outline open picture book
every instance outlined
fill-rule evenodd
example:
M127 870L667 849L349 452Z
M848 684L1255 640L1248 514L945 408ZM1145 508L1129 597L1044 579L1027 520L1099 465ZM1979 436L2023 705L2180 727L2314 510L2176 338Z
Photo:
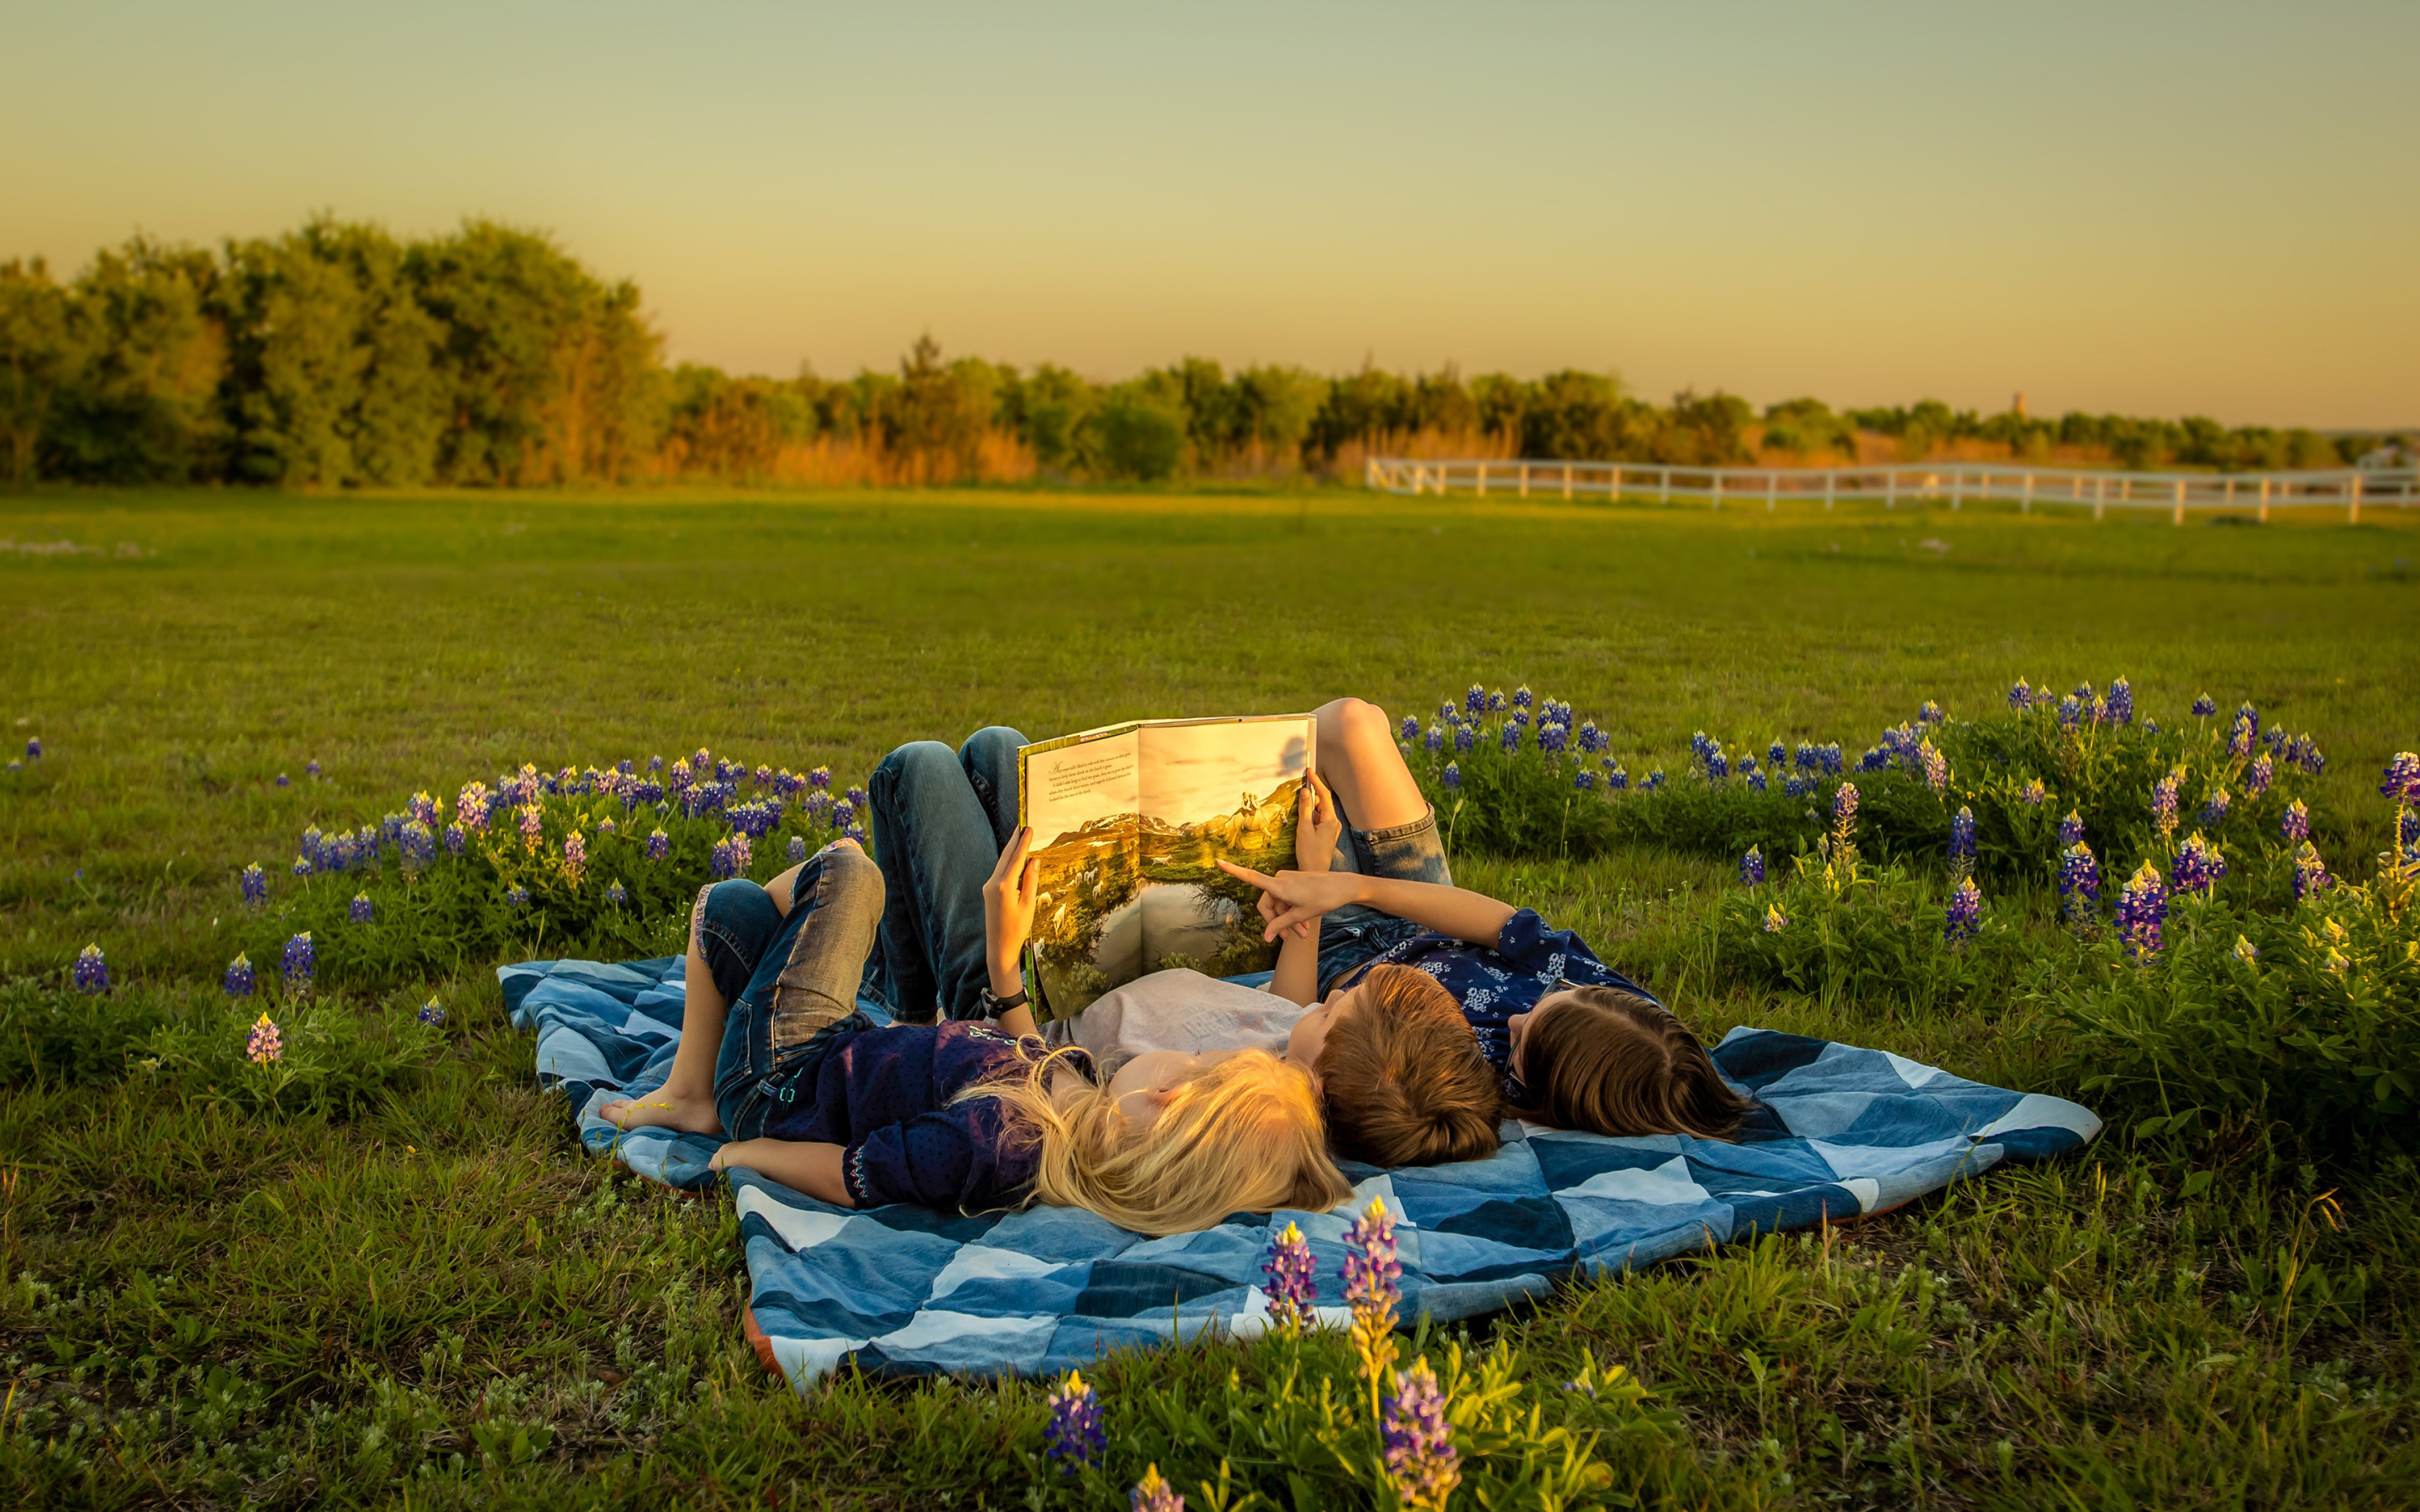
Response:
M1222 858L1265 872L1294 866L1297 794L1314 761L1315 720L1309 715L1145 721L1109 726L1020 748L1018 762L1019 821L1032 831L1032 855L1041 863L1029 959L1037 1021L1074 1016L1105 992L1152 971L1181 966L1223 977L1272 967L1278 948L1263 941L1256 889L1225 874L1214 863Z

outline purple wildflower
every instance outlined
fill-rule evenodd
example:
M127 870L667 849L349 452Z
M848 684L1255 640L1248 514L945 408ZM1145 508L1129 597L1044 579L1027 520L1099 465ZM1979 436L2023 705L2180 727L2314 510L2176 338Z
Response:
M256 983L256 973L246 955L240 953L226 966L223 979L223 987L228 996L234 998L247 998L254 993Z
M1780 933L1788 928L1791 922L1790 918L1781 911L1776 903L1769 904L1762 925L1763 932L1770 933Z
M542 843L542 811L534 805L522 809L520 815L519 827L522 841L526 849L535 855Z
M1754 887L1761 885L1766 877L1765 862L1758 846L1752 845L1740 858L1738 869L1741 881L1744 886Z
M483 831L489 823L491 805L491 795L485 784L474 780L463 786L458 795L456 808L458 826L473 832Z
M2006 700L2010 710L2023 711L2029 707L2032 701L2032 691L2027 678L2020 677L2009 690Z
M282 1058L283 1047L280 1030L265 1011L251 1026L247 1038L245 1055L250 1063L263 1065Z
M1424 1356L1408 1370L1395 1373L1395 1392L1384 1402L1382 1429L1386 1465L1403 1506L1431 1512L1442 1508L1459 1481L1457 1456L1446 1412L1446 1399Z
M37 736L28 738L25 748L25 760L39 763L43 757L44 749L41 740Z
M265 904L268 887L266 873L257 862L247 865L240 877L240 886L242 901L247 906L257 907Z
M1576 791L1593 791L1597 774L1582 766L1575 772L1574 786Z
M290 786L290 779L287 773L280 772L274 779L274 785L279 788L286 788Z
M110 976L104 954L96 943L89 943L76 956L71 968L71 981L76 990L88 995L97 995L106 990L110 984Z
M460 856L466 848L467 839L463 825L458 822L448 825L443 833L443 844L450 855Z
M1624 766L1615 762L1614 758L1607 757L1604 759L1609 768L1606 778L1606 787L1608 791L1626 791L1629 785L1629 777Z
M2263 753L2253 762L2246 776L2246 796L2257 798L2268 791L2273 779L2273 762L2270 755Z
M2199 695L2192 705L2190 711L2193 717L2198 718L2208 718L2215 716L2217 709L2214 700L2205 691Z
M2062 854L2057 881L2063 910L2071 922L2079 923L2096 914L2102 881L2100 866L2090 848L2080 840L2068 844Z
M1447 789L1458 791L1462 784L1462 774L1458 763L1449 761L1442 774L1442 782Z
M852 784L845 791L844 796L852 808L861 812L866 810L870 801L870 795L864 788Z
M1946 712L1937 702L1928 699L1921 706L1916 717L1917 723L1929 725L1946 721Z
M2383 778L2379 790L2381 794L2400 806L2420 805L2420 753L2403 751L2396 754L2383 770Z
M1070 1472L1099 1458L1106 1450L1106 1435L1101 1406L1095 1390L1082 1380L1078 1371L1070 1370L1058 1390L1045 1397L1051 1413L1044 1433L1048 1458L1058 1462L1063 1472Z
M1466 712L1475 715L1485 711L1488 701L1486 689L1481 685L1474 684L1466 691L1464 702Z
M1707 761L1707 773L1710 778L1719 779L1729 775L1729 763L1725 754L1717 744L1711 749Z
M609 884L604 895L607 903L619 905L628 902L628 895L626 887L618 879Z
M1509 704L1508 696L1501 689L1490 690L1487 706L1488 712L1502 713L1507 709Z
M1316 1280L1314 1260L1306 1240L1296 1224L1291 1222L1272 1238L1269 1251L1260 1270L1267 1280L1265 1288L1271 1319L1281 1328L1293 1332L1311 1326L1315 1320Z
M2302 799L2296 798L2289 803L2283 815L2280 827L2282 838L2290 842L2307 841L2309 832L2309 816L2307 807Z
M355 924L366 924L372 921L374 915L374 904L365 892L357 892L348 908L349 921Z
M651 773L660 772L664 770L664 759L659 755L651 755L647 764L647 770Z
M1514 707L1525 710L1530 707L1534 701L1534 696L1525 684L1515 689L1511 700Z
M282 952L281 972L286 991L290 995L306 994L312 989L316 971L316 949L311 933L307 931L292 935L286 943Z
M1418 715L1405 715L1398 733L1399 743L1408 745L1417 739L1421 732Z
M2231 807L2231 795L2224 786L2211 789L2199 812L2198 822L2206 827L2216 828L2226 819Z
M2157 953L2163 946L2163 929L2168 911L2167 888L2155 865L2147 860L2121 890L2117 918L2118 926L2130 958L2141 959Z
M317 778L321 775L321 764L314 758L306 763L305 770L308 777Z
M1559 754L1564 748L1569 735L1568 726L1559 723L1544 722L1539 727L1539 748L1543 754Z
M803 836L793 834L788 839L785 851L786 858L793 863L805 861L809 853L807 842Z
M2077 698L2071 696L2061 699L2056 708L2055 717L2061 727L2071 730L2081 722L2086 708Z
M1454 746L1457 753L1467 753L1475 748L1479 733L1478 724L1471 722L1456 723L1454 733Z
M675 760L666 780L668 791L678 792L687 789L691 783L693 775L691 766L686 757Z
M1645 789L1649 791L1660 790L1666 783L1666 774L1660 767L1651 771L1644 784Z
M1795 746L1794 764L1798 771L1804 774L1811 774L1819 768L1822 759L1820 749L1809 742L1801 741Z
M1841 743L1835 741L1821 748L1824 775L1837 777L1841 774L1843 763Z
M421 1007L416 1015L417 1022L433 1026L442 1026L447 1019L446 1011L437 998L433 997Z
M753 861L749 836L742 832L735 832L715 844L711 857L712 873L718 878L727 878L744 875Z
M2158 779L2153 789L2151 806L2154 825L2164 840L2175 830L2178 821L2178 798L2181 769Z
M2305 840L2301 842L2295 856L2296 871L2294 887L2296 898L2302 900L2325 890L2332 881L2321 858L2312 843Z
M308 876L313 869L310 857L298 854L290 869L292 874L296 876Z
M530 894L523 886L515 885L507 888L505 899L508 908L516 912L525 909L530 903Z
M1784 742L1776 737L1769 746L1766 753L1767 766L1776 772L1782 769L1789 764L1790 752Z
M1832 817L1835 828L1844 834L1853 826L1860 799L1859 792L1853 783L1843 782L1835 792L1832 803Z
M2197 892L2207 896L2212 893L2218 881L2226 875L2227 869L2222 853L2196 831L2185 840L2172 859L2171 875L2177 892Z
M1174 1491L1158 1472L1156 1463L1148 1464L1145 1473L1131 1491L1129 1512L1184 1512L1185 1498Z
M1963 860L1971 864L1977 851L1977 824L1970 807L1962 807L1952 818L1950 826L1949 854L1952 862Z
M2132 724L2134 713L2134 703L2130 681L2122 676L2111 683L2106 699L2108 716L2114 723Z
M1397 1356L1392 1333L1401 1298L1399 1263L1393 1220L1381 1197L1374 1197L1363 1213L1342 1235L1346 1252L1342 1267L1345 1299L1353 1313L1352 1335L1366 1379L1375 1383Z
M2039 808L2046 801L2049 795L2045 785L2039 778L2028 779L2019 791L2017 795L2020 801L2032 808Z
M1499 741L1502 750L1509 754L1520 749L1523 738L1523 728L1519 723L1508 722L1500 728Z
M586 842L582 835L575 831L565 838L562 852L562 870L568 880L576 887L584 870L587 859Z
M1916 754L1924 780L1936 795L1945 791L1947 776L1947 758L1927 739L1920 743Z
M768 764L760 764L754 768L753 779L759 786L770 786L774 780L775 772Z
M1982 899L1979 889L1972 876L1961 880L1952 894L1946 911L1945 941L1954 947L1972 937L1978 929Z
M1753 791L1763 792L1768 790L1768 779L1766 774L1761 770L1749 772L1747 779L1747 785Z

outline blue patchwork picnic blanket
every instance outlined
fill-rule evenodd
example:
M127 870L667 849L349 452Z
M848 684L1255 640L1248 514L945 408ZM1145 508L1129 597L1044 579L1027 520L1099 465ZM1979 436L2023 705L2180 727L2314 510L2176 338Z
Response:
M970 1216L899 1206L853 1211L825 1204L745 1170L730 1172L752 1288L748 1330L765 1361L801 1389L845 1361L882 1375L1057 1373L1118 1348L1193 1339L1207 1329L1250 1337L1268 1322L1260 1268L1274 1227L1299 1222L1321 1266L1321 1313L1341 1325L1342 1231L1374 1196L1397 1216L1405 1316L1460 1319L1547 1293L1560 1277L1616 1273L1744 1237L1885 1211L2009 1158L2040 1160L2079 1148L2099 1133L2101 1119L2071 1101L1982 1086L1888 1053L1741 1026L1712 1052L1724 1074L1763 1104L1737 1144L1679 1136L1614 1138L1508 1123L1501 1151L1485 1162L1390 1171L1346 1165L1356 1196L1333 1212L1235 1216L1207 1231L1150 1240L1079 1210L1046 1208ZM535 1033L539 1082L563 1088L579 1114L582 1145L647 1179L687 1190L709 1184L715 1138L649 1129L622 1134L595 1115L603 1102L662 1083L683 1024L682 963L671 957L619 964L539 961L498 968L515 1025Z

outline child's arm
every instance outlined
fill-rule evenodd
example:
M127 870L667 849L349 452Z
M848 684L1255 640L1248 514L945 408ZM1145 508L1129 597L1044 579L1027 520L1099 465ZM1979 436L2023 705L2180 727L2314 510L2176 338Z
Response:
M1295 845L1297 867L1304 873L1326 873L1342 829L1342 813L1325 783L1314 774L1309 775L1299 790ZM1265 991L1307 1008L1316 1000L1319 931L1319 918L1296 921L1283 935L1275 970ZM1264 918L1274 918L1278 905L1264 891L1260 903Z
M1281 872L1271 877L1220 859L1218 865L1231 875L1254 884L1280 906L1273 916L1264 907L1264 939L1273 939L1297 923L1350 904L1359 903L1475 945L1493 948L1516 910L1511 905L1469 890L1445 885L1341 873Z
M1007 998L1024 991L1020 958L1030 934L1038 884L1039 864L1030 856L1031 828L1021 827L1012 835L983 891L985 914L986 957L990 989L995 997ZM1022 1037L1039 1033L1029 1004L1001 1012L997 1022L1003 1031Z
M847 1190L843 1168L844 1147L838 1144L758 1138L726 1143L716 1151L711 1163L713 1169L723 1170L736 1165L750 1168L815 1198L837 1206L853 1208L856 1202Z

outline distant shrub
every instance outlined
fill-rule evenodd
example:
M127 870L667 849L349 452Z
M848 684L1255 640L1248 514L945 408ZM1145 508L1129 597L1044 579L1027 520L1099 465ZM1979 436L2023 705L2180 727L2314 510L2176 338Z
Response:
M1103 471L1112 477L1156 481L1173 476L1182 461L1186 438L1185 417L1181 413L1140 399L1120 398L1104 405L1089 421Z

